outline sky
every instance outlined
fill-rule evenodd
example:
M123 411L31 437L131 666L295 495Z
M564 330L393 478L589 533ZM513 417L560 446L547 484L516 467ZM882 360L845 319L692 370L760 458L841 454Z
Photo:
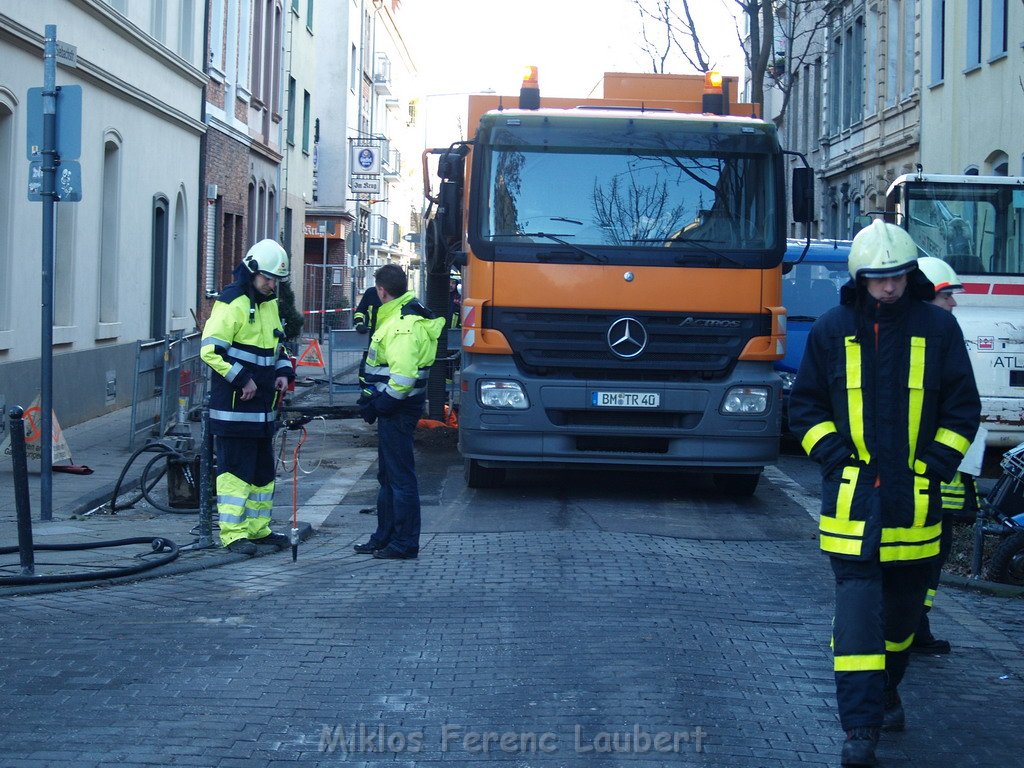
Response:
M525 65L538 66L541 93L553 96L586 96L596 89L605 71L651 72L651 61L643 52L639 12L633 0L402 0L399 24L415 59L426 94L479 92L488 89L504 94L517 94ZM698 28L706 31L706 43L724 75L741 75L742 62L733 21L728 12L729 0L701 0L693 5L706 17L698 20ZM676 68L673 73L686 73L686 69Z

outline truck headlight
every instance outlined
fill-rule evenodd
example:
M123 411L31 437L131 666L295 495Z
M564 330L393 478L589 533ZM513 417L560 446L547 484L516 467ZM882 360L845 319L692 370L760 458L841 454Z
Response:
M529 400L521 385L517 382L508 380L501 380L483 379L478 382L478 400L483 407L521 410L529 408Z
M770 390L766 387L756 386L738 386L728 390L722 402L721 412L725 414L747 415L756 414L764 414L767 410Z

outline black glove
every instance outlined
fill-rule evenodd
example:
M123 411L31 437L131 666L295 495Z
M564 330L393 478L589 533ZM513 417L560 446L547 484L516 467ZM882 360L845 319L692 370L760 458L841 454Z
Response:
M360 334L366 334L368 330L367 326L362 323L356 323L355 328L356 332Z
M374 403L373 399L365 398L361 397L357 402L360 412L360 416L366 423L371 425L375 423L378 415L374 407Z

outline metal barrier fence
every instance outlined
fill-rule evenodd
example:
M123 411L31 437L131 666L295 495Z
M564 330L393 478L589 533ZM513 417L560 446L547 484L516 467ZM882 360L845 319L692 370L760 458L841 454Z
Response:
M189 334L175 333L161 340L139 342L133 388L132 409L129 448L133 448L137 436L144 433L151 437L163 437L176 425L187 426L190 412L201 405L207 389L208 374L199 356L202 335L197 331Z
M329 405L334 405L334 394L359 394L358 369L362 356L369 343L368 335L360 334L353 330L331 330L327 340L327 348L324 352L326 359L326 369L328 384ZM446 363L450 369L446 377L449 403L457 403L459 390L457 385L458 377L457 353L461 345L461 329L456 328L448 330L448 345L450 357Z

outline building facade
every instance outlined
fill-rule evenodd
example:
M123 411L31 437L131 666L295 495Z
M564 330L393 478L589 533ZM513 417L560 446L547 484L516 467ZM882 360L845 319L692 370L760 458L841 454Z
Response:
M922 167L926 173L1024 175L1024 135L1018 129L1024 119L1024 6L1005 0L823 0L817 3L779 2L779 52L796 65L778 74L778 86L767 90L765 114L777 120L785 146L804 153L817 174L819 216L811 236L849 238L863 225L865 215L884 209L884 194L895 177ZM799 43L801 30L813 29L818 40L808 48ZM790 235L803 236L802 228L794 227Z
M930 0L922 14L922 120L921 163L925 172L947 174L1024 175L1024 47L1024 3L1003 0Z
M322 321L327 327L350 327L351 311L366 288L372 286L374 268L393 260L410 268L416 247L404 235L419 231L418 218L422 193L418 185L418 159L423 140L414 132L416 71L401 33L401 0L343 0L341 7L317 8L317 24L321 28L316 57L317 82L331 97L317 101L317 117L320 127L315 145L314 202L306 211L306 274L305 307L315 319L308 329L316 333ZM362 168L352 158L361 148L371 164Z
M197 288L196 252L198 241L200 140L204 132L201 110L204 75L201 68L203 3L199 0L167 0L157 3L120 0L9 0L0 5L0 223L0 377L0 405L29 405L40 389L42 260L41 203L27 201L28 165L25 152L28 88L43 85L44 25L56 24L59 41L77 47L77 66L58 66L57 84L82 87L81 166L82 200L56 204L53 285L53 406L62 425L72 425L131 403L137 341L194 329Z
M282 161L283 77L285 10L284 0L208 0L208 83L203 111L206 127L201 170L203 185L201 249L198 260L203 295L198 308L200 322L204 322L219 291L232 281L232 271L253 243L265 238L278 239L282 195L281 166Z

